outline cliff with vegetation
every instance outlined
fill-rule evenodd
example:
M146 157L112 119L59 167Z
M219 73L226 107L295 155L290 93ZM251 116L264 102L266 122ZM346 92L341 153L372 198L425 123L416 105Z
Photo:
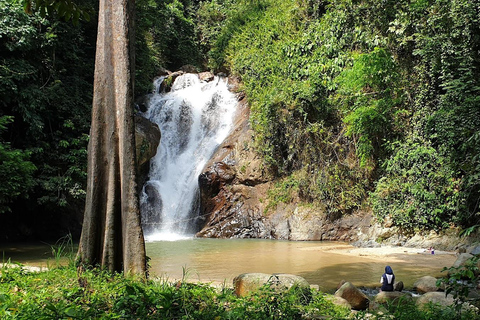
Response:
M479 179L480 168L479 147L480 96L479 77L479 1L301 1L260 0L256 1L212 1L203 3L200 12L204 22L200 27L210 44L209 61L211 68L228 71L241 78L243 91L250 107L250 123L254 144L242 144L246 148L253 148L261 160L261 169L273 179L264 193L254 192L258 198L257 213L259 222L286 210L288 215L339 221L362 212L371 213L374 221L384 222L400 231L409 232L473 227L478 223ZM252 170L247 163L238 163L237 172ZM316 238L321 238L325 230L315 228ZM256 179L259 187L266 179ZM238 195L249 198L241 189Z
M157 0L137 2L137 39L136 94L140 96L151 91L150 82L163 68L174 70L187 63L200 72L206 69L230 74L237 82L236 89L243 102L238 120L239 128L222 147L201 176L204 224L202 236L223 236L354 240L358 225L371 240L382 240L388 233L405 234L421 231L460 230L473 231L479 223L480 177L480 0L440 0L379 1L371 0ZM18 4L3 0L0 4L3 19L0 35L0 157L0 176L3 182L0 197L0 231L13 237L38 236L35 228L42 224L42 231L51 233L78 230L72 223L83 208L86 158L85 153L90 115L96 16L75 26L54 16L26 15ZM384 233L368 234L376 222L383 223ZM95 13L95 4L87 1L84 5Z

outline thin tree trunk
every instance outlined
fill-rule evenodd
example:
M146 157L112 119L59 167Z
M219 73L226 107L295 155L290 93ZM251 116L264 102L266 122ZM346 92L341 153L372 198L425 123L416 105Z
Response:
M91 131L88 149L88 165L87 194L83 227L79 247L78 258L81 264L98 265L112 271L140 274L145 274L146 268L144 239L141 227L136 179L134 121L133 116L133 40L133 0L100 0L98 29Z

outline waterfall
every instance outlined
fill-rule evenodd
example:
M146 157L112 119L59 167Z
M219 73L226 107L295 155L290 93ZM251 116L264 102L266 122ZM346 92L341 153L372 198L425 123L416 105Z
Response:
M198 178L205 165L221 142L226 138L231 129L233 116L237 102L234 95L228 89L227 80L216 76L212 82L201 82L196 74L185 74L176 78L169 93L165 93L160 90L161 80L154 83L156 88L144 116L159 126L162 135L156 156L151 160L149 176L149 180L145 183L140 199L143 229L147 241L164 240L174 240L180 237L190 237L196 232L194 223L199 211L198 203L199 199Z

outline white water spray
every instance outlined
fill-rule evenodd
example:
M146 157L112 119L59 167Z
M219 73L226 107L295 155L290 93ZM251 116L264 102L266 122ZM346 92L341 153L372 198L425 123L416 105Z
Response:
M185 74L176 79L169 93L160 93L158 80L155 84L157 87L144 116L159 126L162 136L156 155L151 161L149 180L144 186L140 199L144 232L147 241L183 239L193 232L192 223L198 215L198 177L207 162L217 147L227 136L231 129L233 116L237 102L234 96L229 90L225 79L216 77L212 82L202 82L195 74Z

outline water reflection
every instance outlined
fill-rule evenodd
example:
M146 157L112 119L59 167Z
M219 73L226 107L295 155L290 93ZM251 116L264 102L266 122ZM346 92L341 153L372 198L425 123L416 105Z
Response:
M5 263L9 262L12 263L17 263L41 267L46 267L50 265L54 265L55 259L55 253L58 252L58 245L45 243L13 243L9 244L0 244L0 262ZM70 252L76 251L76 248L64 248L64 251L71 250ZM62 261L67 261L67 259L63 257Z

